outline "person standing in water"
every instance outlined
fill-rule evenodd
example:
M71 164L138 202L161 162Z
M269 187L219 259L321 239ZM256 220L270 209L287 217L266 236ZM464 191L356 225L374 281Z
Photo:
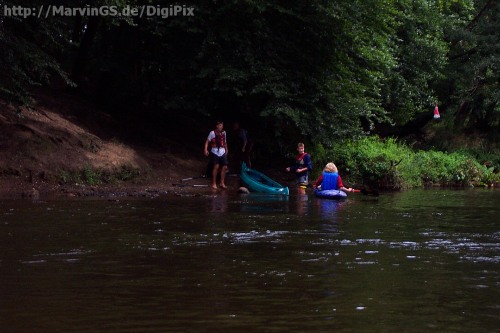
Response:
M215 130L211 131L210 132L205 142L204 147L204 152L205 156L210 156L210 162L213 166L212 171L212 182L211 186L213 189L217 189L217 176L220 168L220 187L226 189L225 180L225 176L227 172L228 166L227 168L228 162L227 158L228 150L226 137L226 133L223 129L223 121L217 121Z
M298 143L297 147L298 155L296 156L295 163L291 166L286 168L286 172L294 172L296 176L299 194L305 194L305 190L308 185L308 176L310 171L312 171L312 163L310 154L305 152L305 147L304 143Z

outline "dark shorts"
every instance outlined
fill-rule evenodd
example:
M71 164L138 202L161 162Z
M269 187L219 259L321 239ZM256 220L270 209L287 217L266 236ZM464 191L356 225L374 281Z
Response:
M226 154L222 156L218 156L211 152L210 155L210 163L213 165L218 164L221 166L228 165L228 161L226 155Z
M307 175L303 175L297 178L297 184L299 188L307 188L308 182L308 175L306 174Z

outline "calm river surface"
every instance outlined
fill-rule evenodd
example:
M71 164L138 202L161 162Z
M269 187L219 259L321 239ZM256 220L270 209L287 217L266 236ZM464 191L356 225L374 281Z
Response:
M384 194L377 198L354 194L343 202L316 199L311 196L286 198L252 194L246 195L223 193L189 197L166 196L154 199L109 201L105 199L41 201L0 201L0 333L67 332L500 332L500 191L480 189L462 190L430 189Z

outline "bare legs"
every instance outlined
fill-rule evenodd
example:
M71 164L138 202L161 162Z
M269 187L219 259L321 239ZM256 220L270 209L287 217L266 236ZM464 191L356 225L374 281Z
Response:
M219 164L215 164L212 171L212 183L211 187L214 189L217 189L217 185L216 183L217 179L217 175L219 171ZM227 172L227 165L223 165L221 169L220 187L222 188L226 188L225 181L225 176Z
M225 176L227 172L227 165L224 165L222 168L221 173L221 177L220 181L221 180L220 184L221 188L226 188L225 181Z

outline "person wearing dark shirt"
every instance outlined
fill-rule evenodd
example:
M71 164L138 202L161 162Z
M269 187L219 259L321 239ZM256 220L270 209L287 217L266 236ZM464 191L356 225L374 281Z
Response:
M234 132L239 144L234 154L239 167L241 167L242 162L245 162L248 167L252 168L251 158L251 154L253 150L254 142L250 137L247 130L240 126L239 122L233 122L233 128Z
M286 168L286 171L295 173L299 190L299 194L304 194L308 184L308 176L310 171L312 171L312 163L310 154L305 152L305 147L304 143L298 143L297 148L298 154L293 165Z

